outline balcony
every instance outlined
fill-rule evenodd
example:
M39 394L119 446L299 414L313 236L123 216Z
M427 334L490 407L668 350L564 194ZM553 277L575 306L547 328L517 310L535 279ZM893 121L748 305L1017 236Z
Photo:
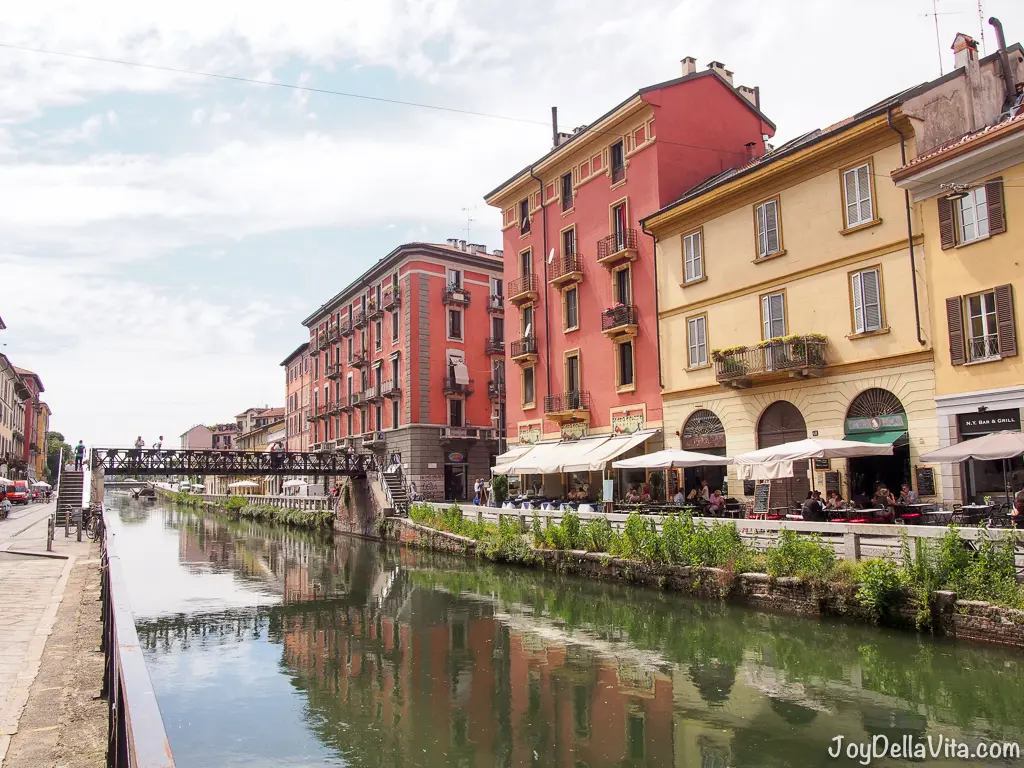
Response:
M488 381L488 395L490 402L499 401L505 397L505 383L504 379L493 379Z
M571 254L555 260L549 265L548 272L549 285L558 289L583 282L583 260L578 254Z
M487 311L492 314L503 314L504 310L504 296L491 294L488 298Z
M328 327L326 334L326 340L328 344L338 342L340 338L339 327L336 322L331 322Z
M354 350L350 364L354 368L359 369L365 367L369 362L369 354L366 349Z
M377 305L376 301L371 299L367 302L366 313L367 320L375 320L381 318L383 315L383 308Z
M503 338L490 337L486 340L485 347L485 354L489 356L504 356L505 352L505 343Z
M445 395L453 395L455 394L468 395L472 393L474 380L470 379L464 383L457 381L455 377L442 377L442 390Z
M967 360L971 362L986 361L1000 358L998 338L998 334L990 334L976 336L967 340Z
M630 305L619 305L602 311L602 332L609 338L617 340L636 337L638 325L638 314L637 307Z
M310 335L309 348L309 353L314 354L319 351L320 351L319 340L317 332L313 331Z
M350 396L344 396L340 402L339 411L346 413L353 411L353 404Z
M821 376L827 363L826 356L827 338L820 335L805 335L776 339L753 346L711 351L715 367L716 380L723 386L730 388L746 388L759 379L775 377L784 372L792 378L802 379Z
M385 433L382 431L362 433L361 439L363 448L371 450L378 450L386 447Z
M327 379L336 379L341 377L343 368L342 363L332 363L325 366L325 375Z
M470 303L470 291L461 286L448 285L443 293L443 304L448 305L463 306L468 307Z
M508 300L515 306L519 306L527 302L536 300L539 296L539 280L536 274L528 274L508 282Z
M538 358L536 337L530 336L511 342L510 349L510 354L512 361L518 364L523 365L535 362Z
M325 405L326 411L327 416L336 415L341 412L343 400L336 400L334 401L330 401Z
M376 402L381 400L382 398L381 388L379 384L370 384L363 392L363 397L366 402Z
M637 234L635 229L627 229L613 233L597 242L597 261L608 269L627 261L633 262L637 257Z
M350 392L348 400L350 407L358 407L364 403L363 392Z
M352 324L354 329L364 329L367 324L367 313L361 309L358 309L353 312L353 320Z
M401 393L400 383L396 380L386 380L381 382L380 389L382 397L393 398L400 397Z
M382 296L382 310L392 312L400 308L401 300L401 293L400 288L392 286L384 289Z
M353 326L351 317L347 317L339 322L339 335L342 337L349 337L353 332Z
M450 426L448 427L442 427L440 431L440 440L442 443L454 441L470 440L491 439L491 434L492 430L488 429L472 427L458 427Z
M588 421L590 413L590 396L588 392L572 391L544 397L544 413L546 418L559 424L563 424Z

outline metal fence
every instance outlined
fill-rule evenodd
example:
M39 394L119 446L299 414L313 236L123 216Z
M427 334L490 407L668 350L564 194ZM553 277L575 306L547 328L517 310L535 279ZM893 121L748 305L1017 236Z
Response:
M264 505L290 509L319 511L332 509L330 498L320 496L291 496L236 494L229 496L225 494L203 494L203 500L210 502L222 502L228 499L237 497L245 499L249 503L255 505Z
M108 703L108 736L107 765L111 768L172 768L175 764L149 673L144 660L127 594L127 584L112 536L109 531L105 533L101 563L102 649L105 655L104 677L101 695Z

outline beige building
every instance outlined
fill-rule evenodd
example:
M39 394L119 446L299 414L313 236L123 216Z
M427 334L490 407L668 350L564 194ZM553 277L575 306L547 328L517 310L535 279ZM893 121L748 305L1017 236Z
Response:
M24 402L30 398L31 394L7 357L0 353L0 462L8 466L12 459L22 459L24 448Z

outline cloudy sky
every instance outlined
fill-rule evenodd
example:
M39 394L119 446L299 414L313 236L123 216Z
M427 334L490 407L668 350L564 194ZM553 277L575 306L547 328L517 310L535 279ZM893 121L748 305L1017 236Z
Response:
M769 15L762 0L647 0L636 5L615 0L397 0L269 3L234 0L180 0L174 3L46 0L6 5L0 33L0 260L3 351L17 364L40 373L54 414L52 428L94 444L128 444L141 432L148 444L160 433L170 441L194 423L227 419L251 404L284 404L283 358L306 338L300 319L400 242L467 237L499 248L498 218L481 196L549 147L549 106L558 105L563 128L585 124L643 85L677 76L681 57L723 61L741 84L760 85L763 109L779 126L779 141L830 123L892 93L940 74L932 0L863 0L859 2L776 0ZM491 118L16 50L9 45L294 84L502 116ZM953 63L949 47L957 30L980 36L976 0L936 0L945 68ZM985 13L1001 17L1011 42L1024 37L1024 2L985 0ZM988 53L995 50L994 32L985 27Z

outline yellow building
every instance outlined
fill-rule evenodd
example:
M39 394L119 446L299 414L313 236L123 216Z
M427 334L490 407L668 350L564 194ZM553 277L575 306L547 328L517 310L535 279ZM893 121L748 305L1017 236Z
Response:
M933 351L927 335L929 306L923 274L921 235L908 233L907 201L887 176L913 148L913 130L895 98L828 129L807 134L757 160L713 178L645 221L645 228L657 238L665 430L677 432L684 448L733 454L809 437L864 440L894 444L894 456L848 460L814 468L813 483L820 489L837 486L845 497L873 492L878 481L897 491L904 481L915 486L919 454L938 447L935 413ZM773 481L772 507L785 507L803 499L812 479L806 462L790 479ZM739 498L753 493L733 476L728 483L728 495ZM941 484L927 481L925 470L920 493L929 497L940 496ZM718 485L725 478L708 469L709 484Z
M35 471L35 477L39 479L45 479L48 473L47 464L47 435L49 430L50 417L53 413L45 402L40 401L37 405L36 418L32 427L36 430L35 442L40 447L34 458L36 464Z
M1003 429L1020 431L1024 394L1024 361L1018 337L1020 298L1024 293L1024 107L1018 106L1019 115L971 133L945 148L924 154L893 173L893 180L910 192L921 219L927 256L930 309L934 321L936 394L939 440L942 446ZM945 495L972 500L1004 493L1002 462L971 462L950 468ZM1019 457L1010 465L1012 490L1024 488L1024 465Z

